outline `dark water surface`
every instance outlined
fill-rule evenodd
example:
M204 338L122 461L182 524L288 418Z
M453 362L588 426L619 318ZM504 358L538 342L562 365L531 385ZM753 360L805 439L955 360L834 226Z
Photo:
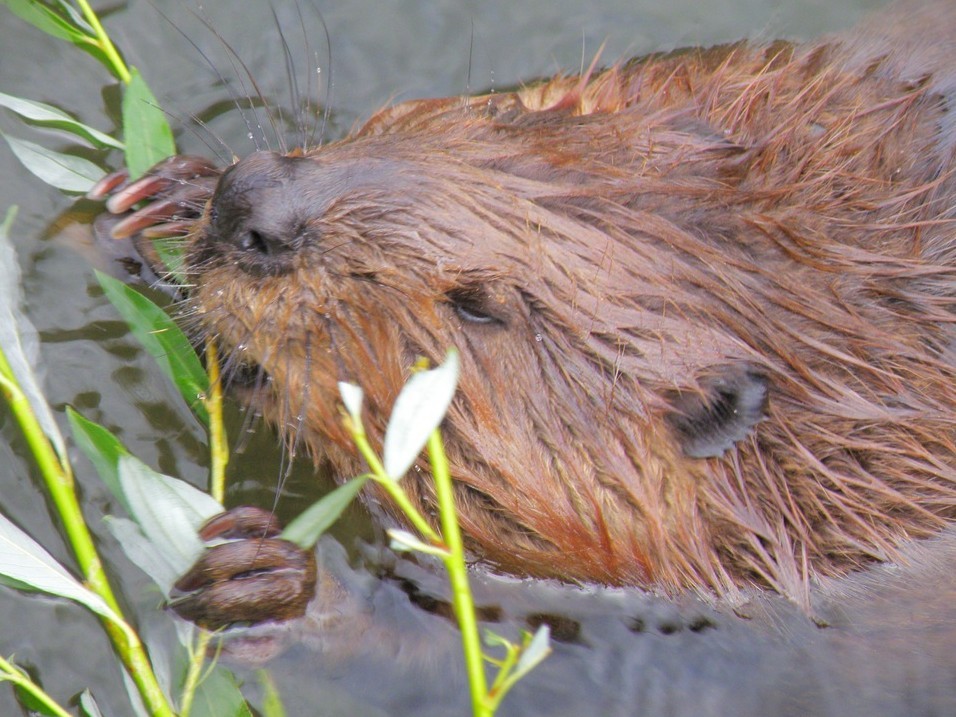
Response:
M803 38L848 27L868 9L884 4L873 0L580 0L399 2L395 0L316 1L331 37L331 61L314 9L276 0L282 26L296 28L300 10L307 18L308 31L287 33L298 61L306 38L319 59L311 87L333 76L331 115L324 135L331 140L388 101L509 87L521 81L588 64L603 42L605 60L687 45L706 45L748 36ZM96 205L72 200L28 174L0 141L0 212L16 203L21 209L13 233L20 255L27 313L41 333L45 389L60 418L67 403L116 431L132 452L159 469L203 486L206 463L203 432L109 306L92 277L93 266L107 266L91 247L87 222ZM279 38L268 5L234 0L204 4L132 1L127 5L112 5L105 24L131 63L139 67L171 116L182 149L227 159L276 142L274 130L231 108L230 91L203 58L204 54L238 92L245 81L211 30L199 22L198 12L234 47L271 103L290 103ZM695 605L669 616L638 596L610 595L577 603L578 612L592 614L583 638L571 625L559 655L517 694L511 709L529 714L579 714L591 704L596 714L630 714L644 704L680 714L680 704L653 696L672 661L687 658L684 668L718 680L724 668L712 658L720 644L731 645L749 628L729 624L724 632L709 629L724 620ZM295 646L272 667L291 715L464 714L465 685L456 678L455 653L417 651L422 640L436 644L455 639L447 622L430 616L412 641L394 640L394 659L316 658L315 646ZM121 676L98 622L79 608L0 589L0 653L36 670L47 689L62 702L89 686L107 715L128 715ZM71 46L39 33L0 7L0 91L58 105L96 128L114 129L118 96L103 68ZM72 565L18 431L5 408L0 407L0 508L66 564ZM158 598L140 572L126 560L96 516L120 510L79 455L75 464L88 514L129 604L144 623ZM270 431L261 428L233 464L228 502L271 505L280 460ZM325 485L304 465L295 473L279 511L292 516ZM0 112L0 130L57 147L60 140L23 127L13 116ZM348 545L356 534L375 539L359 512L337 535ZM794 666L785 659L768 665L755 657L751 669L766 672L768 681ZM529 601L556 610L564 598L538 587ZM0 685L0 716L22 713L9 689ZM382 588L379 619L385 619L401 600ZM708 631L720 634L700 650L691 645ZM800 697L777 694L780 701L799 712ZM371 628L354 640L389 640ZM618 639L621 632L647 637L639 643ZM610 647L601 653L580 652L603 641ZM196 115L206 122L206 131L188 120ZM234 435L242 422L234 411L231 417ZM644 670L639 680L629 678L629 668ZM649 609L647 623L632 616ZM96 157L114 166L118 157Z

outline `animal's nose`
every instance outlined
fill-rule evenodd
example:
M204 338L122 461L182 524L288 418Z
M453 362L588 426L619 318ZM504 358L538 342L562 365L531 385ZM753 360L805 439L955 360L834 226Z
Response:
M287 270L292 257L306 243L305 228L307 222L294 188L288 185L293 173L292 164L295 160L270 152L258 152L242 160L225 172L219 182L210 207L210 228L218 242L231 245L241 253L243 268L274 274Z

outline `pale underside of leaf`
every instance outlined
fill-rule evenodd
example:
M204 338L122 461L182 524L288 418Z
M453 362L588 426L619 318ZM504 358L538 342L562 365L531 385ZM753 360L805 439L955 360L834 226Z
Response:
M40 425L62 460L66 457L65 443L41 388L41 381L35 372L40 363L39 338L37 331L21 310L22 296L19 265L10 236L10 230L15 214L15 209L10 208L0 229L0 345L21 390L26 397Z
M68 599L83 605L98 614L108 618L118 624L123 622L100 597L85 587L68 572L41 546L4 516L0 515L0 575L10 578L20 584L36 591Z
M392 412L386 432L383 449L383 465L388 476L394 480L401 479L417 458L432 432L439 426L451 402L458 379L459 363L457 351L451 350L442 366L414 374L399 394Z
M32 173L48 184L66 192L84 193L90 190L95 183L105 175L104 170L90 161L78 156L58 152L29 141L4 134L4 138L21 163Z

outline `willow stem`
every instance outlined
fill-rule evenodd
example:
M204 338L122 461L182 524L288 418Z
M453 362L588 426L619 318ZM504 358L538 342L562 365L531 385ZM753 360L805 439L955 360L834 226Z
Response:
M352 437L361 454L365 459L376 482L384 489L402 512L425 538L437 546L445 547L441 537L414 506L398 482L387 474L382 463L369 443L363 426L360 421L349 420Z
M9 681L17 687L27 693L42 706L47 712L55 717L73 717L63 708L26 674L5 659L0 658L0 681Z
M180 717L189 717L196 691L201 681L208 647L214 634L201 629L195 641L193 653L190 657L189 665L183 688L180 709Z
M206 362L209 379L209 389L204 404L209 416L210 456L211 465L210 470L210 495L221 504L224 500L225 486L225 472L229 457L226 434L222 414L222 406L223 398L217 349L214 342L210 341L206 346Z
M82 11L85 18L94 31L99 48L105 55L115 75L126 85L133 79L130 71L116 49L92 8L86 0L76 0Z
M448 460L443 447L440 432L436 429L428 439L428 450L435 486L443 539L450 553L443 561L449 576L454 610L459 625L465 662L471 693L473 713L476 717L490 717L494 712L488 700L487 683L473 597L470 590L461 533L457 518Z

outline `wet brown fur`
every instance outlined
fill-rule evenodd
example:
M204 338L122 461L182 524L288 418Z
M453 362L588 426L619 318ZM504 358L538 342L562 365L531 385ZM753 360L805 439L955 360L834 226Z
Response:
M302 225L281 271L251 270L246 250L205 218L191 248L194 311L235 360L264 366L270 384L255 393L266 415L346 477L364 470L340 421L337 380L356 382L365 389L365 423L375 443L417 355L439 362L452 345L462 353L459 391L444 426L463 526L474 552L503 570L576 580L729 593L749 584L767 585L803 603L810 580L895 556L902 541L933 535L956 515L956 374L952 344L956 279L950 102L956 81L955 12L941 2L930 12L895 23L892 34L873 29L807 46L745 44L655 56L578 77L562 77L512 93L412 102L385 109L346 139L285 160L255 154L237 165L219 187L241 198L240 182L270 180L253 202L294 195ZM708 374L727 365L749 366L768 378L767 418L721 457L688 458L670 420L676 397L703 393ZM406 481L417 503L430 514L433 499L423 459ZM483 324L466 321L454 307L461 299L478 302L496 321Z

